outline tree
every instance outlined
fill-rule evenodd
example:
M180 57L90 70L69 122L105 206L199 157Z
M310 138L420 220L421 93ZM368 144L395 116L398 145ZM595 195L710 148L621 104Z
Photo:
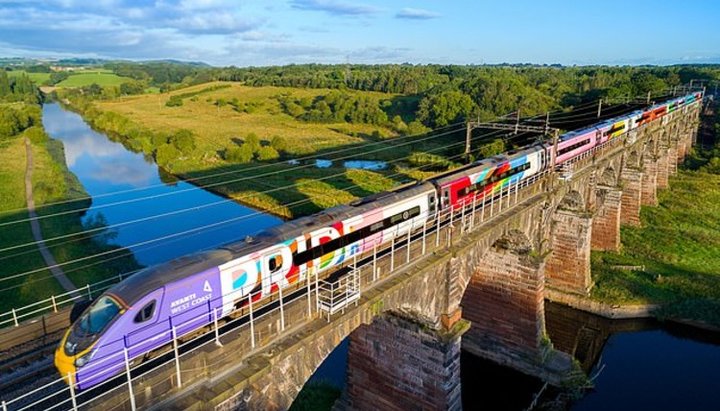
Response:
M224 153L224 158L228 161L238 163L247 163L252 161L254 154L253 150L246 144L242 144L244 145L231 147L226 149Z
M69 77L71 75L67 72L63 71L59 72L55 72L51 73L47 82L50 85L55 85L61 82Z
M2 99L8 96L12 93L12 91L9 79L7 73L4 69L0 69L0 99Z
M258 152L260 148L260 141L258 137L255 133L249 133L245 139L244 140L244 145L248 146L250 150L254 153Z
M278 135L276 135L272 137L270 144L273 148L279 152L286 152L288 147L287 146L287 141L282 137Z
M167 166L173 160L179 158L181 153L176 149L174 145L170 144L164 144L156 149L155 155L155 159L158 165L163 166Z
M258 160L263 161L275 160L275 159L279 158L279 154L276 149L270 146L263 146L258 150L257 154Z
M427 125L431 127L442 127L454 122L459 121L463 119L473 112L475 105L469 96L459 91L453 90L441 92L441 93L426 97L421 101L418 113L418 118Z
M139 81L131 81L120 84L119 91L121 95L131 95L140 94L144 93L145 88L145 84Z
M193 132L189 130L185 129L181 129L172 136L171 136L169 140L181 153L185 154L189 153L195 149L195 138Z

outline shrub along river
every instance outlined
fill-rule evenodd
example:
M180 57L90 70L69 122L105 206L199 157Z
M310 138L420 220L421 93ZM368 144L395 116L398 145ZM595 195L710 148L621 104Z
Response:
M111 228L103 234L112 243L129 248L141 264L148 265L157 264L189 253L218 246L280 223L279 219L227 200L162 172L151 158L127 150L124 146L93 130L79 116L52 102L43 107L43 123L50 137L64 142L67 166L79 179L94 201L84 218L87 224L105 223ZM547 331L556 348L574 354L593 380L594 388L569 407L573 410L720 410L720 335L684 327L664 325L653 321L612 321L547 303ZM465 409L526 410L542 387L541 381L463 353L462 362L463 402ZM342 389L347 361L347 340L326 359L310 381L323 380ZM542 395L539 408L545 409L557 399L557 392L549 390ZM351 164L347 167L374 168L382 165Z

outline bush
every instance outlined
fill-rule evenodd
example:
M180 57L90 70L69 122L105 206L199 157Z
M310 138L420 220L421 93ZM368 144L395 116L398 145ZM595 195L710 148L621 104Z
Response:
M505 150L505 142L501 139L496 139L491 142L481 145L478 151L479 159L491 157L503 153Z
M169 140L181 153L185 154L189 153L196 148L194 135L191 130L184 129L180 129L175 135L171 136Z
M258 157L258 160L264 161L273 160L279 158L279 154L276 149L270 146L264 146L259 149L257 153Z
M430 129L422 124L422 123L416 120L411 122L407 125L407 135L418 135L427 133Z
M239 163L247 163L252 161L254 154L253 150L246 144L241 145L243 146L237 147L231 147L226 149L224 155L225 160L232 162Z
M24 136L28 138L32 142L37 144L46 142L49 139L43 128L38 126L32 126L24 131Z
M408 158L408 162L414 167L421 167L425 171L442 171L447 169L453 164L443 157L439 156L439 155L422 152L413 152Z
M179 158L181 154L174 145L170 144L166 144L157 148L155 155L155 159L158 165L166 166L173 160Z
M271 138L270 144L273 148L279 152L283 152L287 151L287 142L283 137L276 135Z
M256 134L255 133L251 133L247 135L247 136L244 140L245 145L249 146L249 149L251 149L253 153L257 153L260 148L260 140Z
M128 145L131 150L135 152L152 153L152 144L150 140L147 136L139 136L128 140Z
M178 107L183 105L183 100L177 96L171 96L169 100L164 104L168 107Z
M700 168L700 171L706 172L708 173L720 175L720 157L712 157L708 162L708 163Z
M158 148L168 143L169 139L167 135L156 133L151 136L151 142L153 146L154 147Z

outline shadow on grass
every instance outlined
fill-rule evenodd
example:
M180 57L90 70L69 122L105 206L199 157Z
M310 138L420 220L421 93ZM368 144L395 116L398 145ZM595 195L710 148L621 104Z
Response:
M78 288L135 270L141 267L129 250L110 243L114 235L112 231L102 228L107 226L103 219L99 218L83 223L84 210L91 204L87 199L62 204L40 207L37 211L39 217L56 214L56 216L39 220L45 243L64 272ZM0 231L0 248L16 248L0 252L0 313L36 302L66 292L53 277L39 251L31 232L26 210L0 215L0 224L5 224ZM52 241L48 239L90 229L99 229L89 234L79 234ZM79 259L85 259L74 263L62 264ZM78 209L83 211L69 212Z

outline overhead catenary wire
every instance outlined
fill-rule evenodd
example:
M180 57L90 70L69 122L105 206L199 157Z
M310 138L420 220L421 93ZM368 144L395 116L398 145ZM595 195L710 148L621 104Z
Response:
M243 220L265 214L259 211L252 214L231 218L202 227L198 227L169 235L141 242L105 252L96 254L57 264L56 266L61 266L83 261L119 252L153 243L183 236L188 234L193 235L208 229L218 229L221 225L228 224L238 223ZM41 272L49 267L44 267L13 275L9 277L0 278L0 282L22 277ZM121 255L71 269L66 271L66 273L76 271L87 268L119 258L125 257L125 255ZM47 276L27 281L23 283L1 289L0 292L8 291L22 286L26 284L52 278L52 276ZM286 205L278 205L272 209L290 206L293 207L312 201L312 199L305 199ZM432 166L432 163L411 168L409 170L418 170L427 167ZM462 157L463 153L450 157L450 159L456 159ZM449 146L459 146L464 144L464 142L458 142ZM330 178L342 175L342 172L332 176L327 176L324 178ZM390 177L404 174L404 172L400 172L390 175ZM137 270L119 275L122 276L138 271ZM501 130L489 134L502 134ZM441 147L431 151L441 150L448 147ZM360 184L356 184L347 188L358 187ZM160 244L150 247L151 249L160 245ZM405 158L393 160L394 161L399 161Z
M28 275L37 272L45 270L45 267L35 270L33 270L30 272L18 274L11 276L5 278L10 279L17 278L22 275ZM98 253L100 254L89 256L83 257L83 258L71 261L68 261L58 265L70 264L71 263L96 257L106 253ZM436 134L426 138L428 139L435 138L441 136ZM288 187L282 187L276 188L266 191L272 191L286 188ZM328 176L321 179L320 180L331 178L338 176L337 174L333 176ZM418 140L414 140L406 144L412 144L418 142ZM123 248L118 249L110 251L118 251L123 250ZM448 134L456 131L445 132L444 134ZM149 240L149 242L157 241L157 239ZM484 135L482 137L486 138L490 135ZM159 239L163 239L169 236L164 236ZM387 147L380 150L375 151L380 151L387 148ZM338 175L344 174L343 172ZM519 135L515 137L521 137ZM458 146L461 143L457 143ZM170 238L173 236L175 235L171 235ZM78 233L73 234L77 235Z
M125 251L125 250L177 237L189 233L201 231L207 228L218 226L230 222L244 219L263 214L263 212L258 212L225 220L207 225L202 227L198 227L180 232L167 235L110 250L62 262L51 267L61 267L80 262L90 260L97 257L101 257ZM0 278L0 282L6 281L30 275L44 271L50 267L39 268L7 276ZM344 172L318 178L314 181L320 181L342 176ZM458 142L451 145L437 148L436 150L443 150L448 147L459 146L465 142ZM292 184L287 186L276 188L272 190L280 190L299 185L297 184ZM405 159L407 157L403 157L387 162L390 163L397 162ZM92 264L86 266L78 267L77 269L85 268L98 264ZM311 201L309 198L301 201ZM75 271L71 269L69 272Z
M258 194L253 192L253 194L234 199L230 198L226 198L218 201L197 206L193 206L164 213L157 214L133 220L117 223L107 226L65 234L44 240L45 243L50 243L54 241L79 235L91 233L124 226L141 222L146 222L154 219L178 214L218 205L237 201ZM436 134L420 139L416 139L400 144L389 147L384 147L374 150L366 151L359 155L365 155L390 150L424 141L446 136L460 130L454 130L442 133ZM0 249L0 253L30 246L38 245L39 241L32 241L22 244L18 244ZM358 156L356 155L351 155L335 159L337 160L344 160ZM271 189L259 192L261 194L277 191L277 189ZM314 165L306 165L303 167L314 167ZM250 176L247 178L253 178L256 176ZM0 256L0 261L4 258ZM222 183L227 185L227 182ZM287 186L282 187L287 189ZM263 175L266 177L270 175Z
M180 190L164 193L140 197L122 201L94 206L94 210L155 199L184 193L241 181L245 181L269 176L275 174L287 173L295 170L312 167L312 164L305 164L276 171L271 173L248 176L240 179L215 182L201 186L195 186ZM77 202L91 199L95 199L151 189L163 186L165 184L155 184L149 186L100 194L93 196L87 196L43 204L42 207L46 207ZM274 162L236 170L228 171L184 179L187 182L195 182L220 176L250 171L277 166L278 162ZM463 122L457 122L436 129L427 133L397 137L391 140L386 140L368 143L362 147L386 144L408 138L414 138L424 135L430 135L440 130L466 124ZM358 150L358 146L352 146L324 153L319 153L294 159L298 161L304 161L310 159L317 159L344 152ZM42 215L35 218L39 220L85 211L86 207ZM0 222L0 227L30 221L30 217ZM572 108L569 112L559 110L559 114L573 112L584 106L593 106L597 102L589 102ZM0 215L7 214L18 211L26 211L27 207L1 211ZM492 121L500 121L509 117L513 112L496 118ZM524 121L545 115L539 114Z
M53 202L43 204L42 207L47 207L101 198L109 197L152 189L165 186L164 182L143 187L115 191L91 196L87 196ZM279 162L272 162L239 169L184 179L185 182L195 183L201 180L209 179L231 174L242 173L277 166ZM464 126L465 122L456 122L436 129L426 133L401 136L392 139L366 143L363 147L385 144L399 140L411 138L415 138L449 128L459 126ZM358 146L351 146L323 153L320 153L292 159L297 161L316 160L325 157L344 152L358 150ZM190 191L201 190L208 185L196 186L185 189L159 195L152 195L138 198L133 200L153 199L159 196L175 195ZM13 213L20 211L26 211L28 207L21 207L15 209L3 210L0 215ZM27 221L30 219L24 219L0 223L0 227L19 222ZM286 169L281 172L289 172L295 169L301 169L310 165L303 165ZM125 202L103 204L102 207L106 207L118 204L125 204ZM85 207L67 211L68 213L82 211ZM220 184L236 181L221 181Z
M86 238L92 233L120 227L136 223L149 221L153 219L179 214L185 212L196 210L235 201L235 199L224 199L219 201L199 206L189 207L185 209L176 210L125 222L118 223L111 225L58 236L44 240L48 243L71 237L76 237L70 240L59 243L51 244L50 247L54 247L76 241L81 241ZM415 139L398 146L409 145L423 141L440 137L457 131L452 130L444 133L436 134L430 134L426 137L421 139ZM32 246L38 243L34 241L1 249L0 252L9 251L15 249ZM35 249L0 257L0 261L30 253L35 252ZM259 194L273 192L287 188L288 186L270 189L261 192ZM385 147L369 152L372 153L398 147L397 145L393 147ZM336 159L339 160L350 158L354 156L347 156ZM489 138L493 133L480 137ZM520 138L523 135L519 135L514 138ZM330 176L326 178L331 178L335 176ZM251 194L256 195L257 193Z

